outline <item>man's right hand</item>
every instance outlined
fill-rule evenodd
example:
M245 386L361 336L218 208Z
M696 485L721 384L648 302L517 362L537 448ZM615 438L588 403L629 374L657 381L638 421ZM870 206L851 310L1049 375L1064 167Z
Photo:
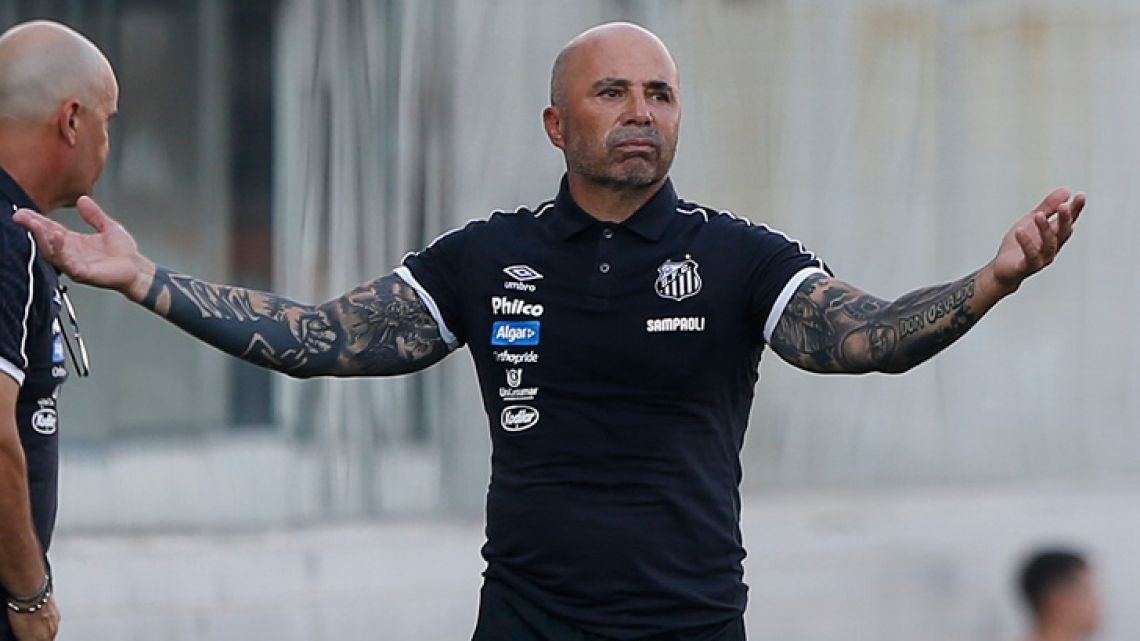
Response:
M34 613L15 613L8 609L8 618L10 626L18 641L52 641L56 637L59 627L60 615L53 595L44 608Z
M77 282L117 290L136 301L142 300L148 291L155 271L155 265L139 253L136 242L123 226L109 216L87 195L78 199L77 208L82 217L97 232L92 234L78 233L32 210L21 209L13 215L13 220L31 232L35 238L39 249L46 259Z

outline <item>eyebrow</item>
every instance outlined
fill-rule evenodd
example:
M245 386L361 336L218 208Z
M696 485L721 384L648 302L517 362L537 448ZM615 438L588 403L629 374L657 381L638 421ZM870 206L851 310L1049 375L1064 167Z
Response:
M628 80L619 78L608 77L599 80L593 84L593 89L598 90L608 87L616 87L627 88L631 87L633 83ZM667 81L655 80L644 83L647 88L654 90L661 90L671 93L675 90Z

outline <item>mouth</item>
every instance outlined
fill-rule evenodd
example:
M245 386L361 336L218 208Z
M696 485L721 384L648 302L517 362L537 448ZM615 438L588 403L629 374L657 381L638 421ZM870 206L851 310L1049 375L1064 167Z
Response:
M630 139L615 145L615 149L632 154L651 154L658 152L658 145L653 141L649 139Z

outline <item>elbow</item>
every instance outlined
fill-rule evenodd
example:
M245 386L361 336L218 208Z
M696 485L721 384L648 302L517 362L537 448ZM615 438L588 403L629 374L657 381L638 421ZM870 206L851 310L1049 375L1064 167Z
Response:
M912 370L917 364L917 363L894 361L896 362L885 362L880 364L875 369L876 372L889 375L899 375L904 374Z
M289 370L283 369L278 371L283 374L294 380L308 380L316 377L321 374L317 371L305 368L298 368Z

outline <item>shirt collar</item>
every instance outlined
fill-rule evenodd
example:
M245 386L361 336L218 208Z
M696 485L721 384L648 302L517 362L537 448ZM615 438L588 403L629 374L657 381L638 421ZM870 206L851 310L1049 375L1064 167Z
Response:
M659 241L676 211L678 200L670 179L666 179L662 186L651 199L626 220L618 225L650 241ZM567 177L563 176L559 192L554 202L552 226L559 239L564 240L594 225L603 223L579 207L570 194Z
M0 166L0 192L13 204L20 208L37 209L36 205L19 184ZM14 210L6 212L10 215Z

